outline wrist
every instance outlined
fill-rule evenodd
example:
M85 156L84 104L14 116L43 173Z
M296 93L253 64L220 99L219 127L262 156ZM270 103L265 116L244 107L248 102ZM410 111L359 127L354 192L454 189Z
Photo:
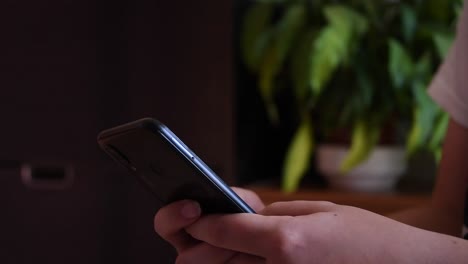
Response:
M404 233L408 235L401 239L405 241L398 241L393 245L399 247L395 252L402 254L398 256L397 255L398 263L462 263L468 259L468 241L452 236L425 230L408 226L408 231Z

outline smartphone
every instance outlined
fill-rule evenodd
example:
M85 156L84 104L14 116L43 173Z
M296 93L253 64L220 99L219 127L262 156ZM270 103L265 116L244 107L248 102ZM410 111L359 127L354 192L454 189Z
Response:
M98 136L98 143L102 149L116 161L122 165L142 183L164 205L178 200L187 199L195 200L199 202L203 213L255 213L253 209L244 201L165 125L153 118L145 118L103 131Z

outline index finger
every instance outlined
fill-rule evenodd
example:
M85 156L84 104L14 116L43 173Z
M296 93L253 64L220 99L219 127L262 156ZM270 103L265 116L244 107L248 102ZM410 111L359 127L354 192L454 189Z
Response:
M292 217L286 216L267 216L252 214L238 213L240 214L220 215L211 215L200 218L198 221L186 228L187 232L194 238L208 243L215 246L262 257L265 257L275 251L277 246L281 246L281 239L280 232L282 232L284 223Z

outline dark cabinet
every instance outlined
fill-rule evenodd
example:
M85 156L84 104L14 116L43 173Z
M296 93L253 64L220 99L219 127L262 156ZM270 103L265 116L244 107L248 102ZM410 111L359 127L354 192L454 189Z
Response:
M100 151L96 144L96 135L102 129L138 118L152 116L164 122L230 183L234 179L233 115L233 92L231 61L231 1L180 2L143 0L139 1L39 1L22 0L18 1L5 1L0 4L0 31L2 35L0 46L0 190L0 263L173 263L174 250L158 238L153 230L153 216L158 206L155 199Z

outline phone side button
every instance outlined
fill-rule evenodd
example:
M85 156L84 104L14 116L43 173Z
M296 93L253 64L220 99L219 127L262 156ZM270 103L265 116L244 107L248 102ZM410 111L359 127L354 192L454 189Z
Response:
M190 157L193 161L194 160L194 156L191 153L184 145L180 143L181 142L175 139L177 138L171 137L172 142L186 157Z

